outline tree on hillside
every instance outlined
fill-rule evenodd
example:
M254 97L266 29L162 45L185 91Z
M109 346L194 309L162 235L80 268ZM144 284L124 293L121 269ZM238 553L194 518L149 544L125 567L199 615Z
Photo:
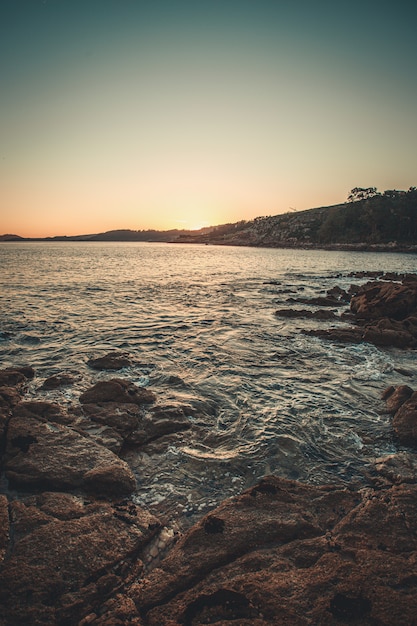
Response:
M366 200L370 198L375 196L380 195L376 187L372 187L366 188L354 187L350 192L348 198L348 202L353 202L362 200Z

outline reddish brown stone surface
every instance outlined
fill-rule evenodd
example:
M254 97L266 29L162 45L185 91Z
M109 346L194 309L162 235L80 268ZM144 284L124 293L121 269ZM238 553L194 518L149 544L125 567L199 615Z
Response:
M165 626L212 624L266 625L275 624L298 625L331 625L348 623L387 626L398 624L413 624L417 613L417 521L414 514L417 489L415 485L391 487L381 490L367 489L358 493L332 488L308 486L272 477L238 497L226 502L199 522L177 543L164 561L145 579L131 586L130 595L145 614L144 622L149 626Z
M417 446L417 392L414 392L410 398L404 402L395 414L393 420L393 427L396 434L402 444L409 446Z
M351 300L350 307L350 315L357 326L343 329L337 328L311 330L306 332L311 335L327 339L351 343L367 342L382 347L395 347L403 349L417 347L417 275L407 275L402 282L381 280L368 283L357 289Z
M27 417L13 417L9 423L7 433L7 446L5 456L5 464L6 476L14 485L32 488L64 490L82 488L96 493L111 494L125 494L133 492L136 485L135 479L127 464L109 450L62 424L41 421Z
M406 446L417 447L417 391L413 391L410 387L403 385L396 388L391 387L386 390L383 395L387 405L387 411L393 415L392 425L397 438L400 443Z
M417 280L409 280L402 283L387 281L377 281L365 284L361 287L356 295L351 299L351 311L359 318L369 320L374 320L382 318L391 318L397 320L402 320L416 312L417 306Z
M147 389L141 388L123 379L115 379L117 378L106 381L98 381L95 385L80 396L80 402L83 404L93 404L105 402L110 402L134 404L139 405L153 403L156 399L155 393Z
M118 370L126 367L130 367L132 363L127 353L114 351L103 356L88 360L89 367L98 370Z
M132 599L121 605L117 595L142 571L141 552L159 528L158 520L132 503L125 501L111 503L92 499L88 501L79 496L49 492L10 503L11 527L12 540L8 546L7 555L0 570L0 603L3 609L0 624L76 624L87 615L95 614L96 607L105 603L108 598L113 598L107 609L117 615L125 615L133 609Z

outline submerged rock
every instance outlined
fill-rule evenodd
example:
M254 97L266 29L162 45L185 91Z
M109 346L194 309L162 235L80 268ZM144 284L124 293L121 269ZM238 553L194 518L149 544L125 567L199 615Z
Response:
M69 386L74 384L75 380L74 376L65 373L61 373L50 377L45 380L41 388L45 390L53 390L59 388L63 386Z
M114 351L107 354L101 357L91 359L87 362L88 366L96 370L118 370L126 367L130 367L132 364L131 360L128 354L126 353Z
M275 311L275 315L279 317L294 318L302 318L324 320L331 320L338 319L338 317L333 311L325 310L319 310L315 311L303 309L280 309Z

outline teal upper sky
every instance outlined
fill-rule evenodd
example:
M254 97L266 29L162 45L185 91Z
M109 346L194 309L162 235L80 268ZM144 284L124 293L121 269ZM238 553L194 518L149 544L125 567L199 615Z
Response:
M0 210L0 231L31 235L70 234L118 228L186 228L231 221L344 201L353 186L403 189L417 183L417 83L415 76L417 55L414 2L303 2L252 0L148 0L0 0Z

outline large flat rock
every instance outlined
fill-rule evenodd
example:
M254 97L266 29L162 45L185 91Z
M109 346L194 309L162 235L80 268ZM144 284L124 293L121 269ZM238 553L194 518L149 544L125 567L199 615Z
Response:
M114 494L119 495L131 493L136 488L136 481L128 465L111 451L65 425L52 422L45 422L29 417L17 417L10 419L7 434L7 445L5 457L5 465L6 475L13 485L28 488L67 490L82 488L96 494Z
M77 624L80 619L93 611L96 606L118 593L142 571L141 552L161 526L156 518L128 501L107 502L61 493L46 492L10 503L11 533L13 539L7 546L7 555L0 570L0 600L3 616L0 620L0 624Z

